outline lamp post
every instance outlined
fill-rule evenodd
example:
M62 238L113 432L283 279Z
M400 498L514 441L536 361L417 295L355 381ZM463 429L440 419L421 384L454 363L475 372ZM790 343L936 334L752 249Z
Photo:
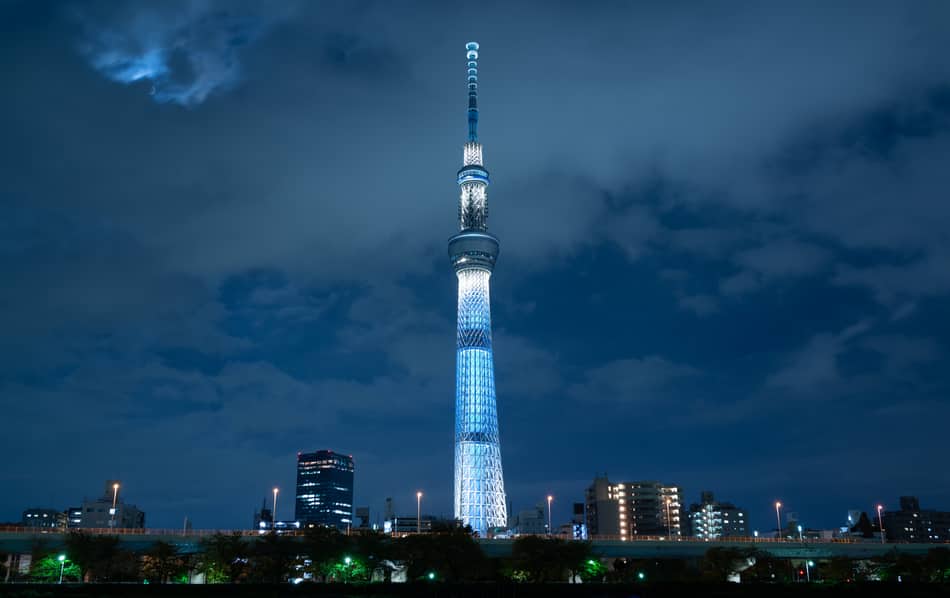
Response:
M548 520L548 535L553 533L552 525L551 506L553 499L553 495L548 495L547 498Z
M775 507L777 523L777 538L781 538L782 533L781 528L780 510L782 506L782 503L776 500Z
M110 527L115 528L115 522L117 506L117 494L119 487L119 483L113 483L113 492L114 490L113 499L111 513Z
M279 490L276 486L273 489L273 501L272 524L272 530L276 531L277 516L277 512L278 496Z
M813 565L814 567L814 562L810 560L806 560L805 564L806 566L806 582L810 582L810 569Z
M799 534L800 540L800 542L803 542L803 529L801 525L797 525L797 530Z
M66 558L66 554L60 554L57 558L61 564L61 570L58 584L62 584L63 580L64 573L64 569Z
M885 542L885 532L883 527L882 514L883 506L879 504L877 507L877 512L879 520L880 536L882 545Z
M417 491L416 495L417 497L417 533L421 533L421 499L423 495L422 491Z

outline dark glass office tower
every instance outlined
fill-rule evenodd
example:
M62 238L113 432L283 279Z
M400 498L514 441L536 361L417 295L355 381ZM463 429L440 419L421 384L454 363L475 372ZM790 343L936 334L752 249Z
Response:
M333 526L342 530L352 526L354 466L352 457L326 450L309 453L298 453L295 519L304 526Z

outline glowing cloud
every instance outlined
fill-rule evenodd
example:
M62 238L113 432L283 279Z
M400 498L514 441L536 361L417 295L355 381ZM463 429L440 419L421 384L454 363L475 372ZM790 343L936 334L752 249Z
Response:
M82 38L78 49L93 68L109 79L124 84L151 82L149 92L156 102L193 106L204 102L210 95L233 88L242 78L240 50L259 38L292 12L288 5L283 5L280 11L263 12L267 4L218 3L211 1L143 3L125 7L123 11L109 13L88 11L88 5L81 5L74 14L82 26Z

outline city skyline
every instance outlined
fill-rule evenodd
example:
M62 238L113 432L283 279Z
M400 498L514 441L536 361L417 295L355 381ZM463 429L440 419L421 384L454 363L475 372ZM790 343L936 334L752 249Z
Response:
M939 510L950 508L950 485L940 440L949 411L950 376L941 366L950 354L950 254L946 164L950 157L950 15L947 3L847 3L820 7L774 2L722 7L505 3L416 5L269 3L38 2L0 2L0 111L3 217L0 221L0 416L7 425L0 452L17 457L0 464L0 520L17 520L26 507L72 507L107 479L121 479L127 499L148 513L148 526L178 528L186 515L197 528L243 526L275 486L289 514L297 453L330 448L357 462L353 504L381 511L385 496L412 513L420 490L425 513L453 514L454 344L456 289L446 264L445 242L457 213L458 145L467 131L461 117L460 48L475 38L490 52L490 84L479 91L490 114L480 125L493 178L492 230L503 242L503 266L492 274L492 332L506 492L515 513L553 496L554 521L565 521L593 478L675 481L689 504L704 490L748 510L750 530L771 528L777 499L815 528L837 525L850 509L894 508L903 494Z

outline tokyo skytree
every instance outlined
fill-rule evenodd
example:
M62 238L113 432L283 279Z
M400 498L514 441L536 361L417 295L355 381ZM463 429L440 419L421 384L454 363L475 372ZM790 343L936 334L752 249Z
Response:
M498 239L487 232L487 197L488 173L483 164L482 146L477 139L478 110L477 101L479 44L470 41L466 46L468 93L468 140L464 146L462 167L458 172L457 180L460 187L458 214L460 232L449 239L448 251L458 279L454 506L454 515L484 538L490 529L507 526L507 510L500 450L492 349L489 282L499 251Z

